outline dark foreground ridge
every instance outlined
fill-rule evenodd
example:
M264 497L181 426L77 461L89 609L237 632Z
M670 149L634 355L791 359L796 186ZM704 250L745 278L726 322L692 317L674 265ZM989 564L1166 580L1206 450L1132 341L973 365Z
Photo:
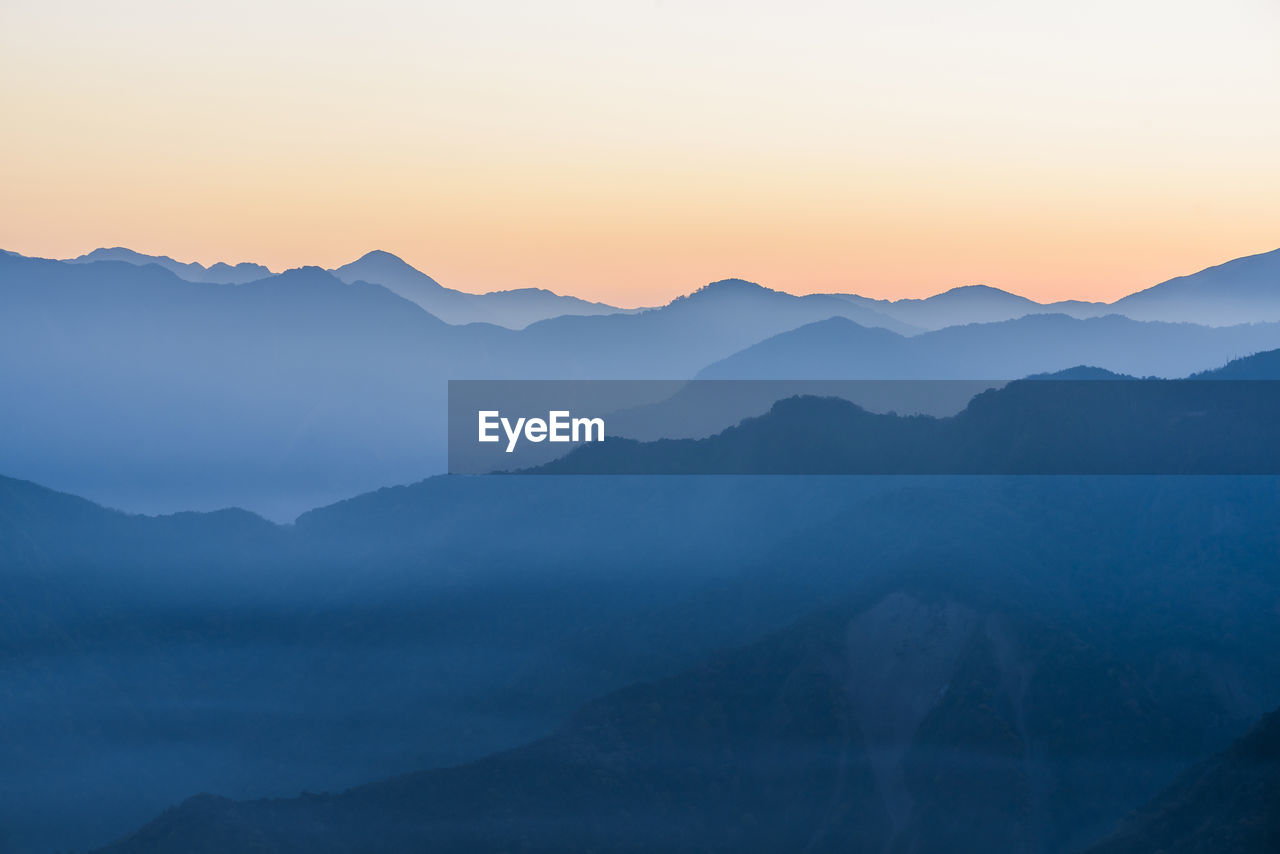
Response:
M913 850L1076 852L1094 843L1191 764L1214 754L1280 701L1275 478L614 478L441 478L355 498L279 527L239 512L157 518L126 516L22 482L0 480L1 644L17 666L7 678L23 704L1 704L0 751L15 770L4 823L34 839L59 819L79 834L76 850L126 837L116 851L625 850L741 850L757 839L771 850L858 848L858 838L920 840ZM102 767L100 794L58 803L58 818L32 817L21 786L34 788L52 759L78 780ZM231 796L231 802L205 798L126 838L169 806L201 791ZM184 744L180 766L120 748L158 741L166 759ZM192 714L212 700L236 699L239 713ZM112 784L141 768L150 775L117 796ZM528 720L490 719L516 703L532 710ZM36 854L70 847L61 841L5 849ZM293 798L298 791L340 792L368 780L389 781L339 794ZM968 848L931 843L963 827ZM454 665L457 648L483 651ZM356 714L378 725L350 727Z
M866 590L849 603L670 678L636 684L587 705L555 734L526 746L457 767L421 772L331 795L241 802L205 795L190 799L101 854L199 854L234 850L279 854L310 852L672 852L885 851L1020 852L1073 850L1102 834L1159 786L1159 768L1182 759L1192 722L1181 708L1158 700L1144 687L1148 679L1066 631L1048 626L1014 606L932 582Z
M1114 837L1089 850L1088 854L1145 854L1150 851L1165 854L1199 854L1211 852L1280 852L1280 709L1267 715L1249 734L1218 756L1186 773L1181 779L1135 815Z
M800 396L779 401L766 413L708 438L640 442L617 438L578 447L563 458L528 471L539 474L1108 474L1141 475L1280 474L1280 445L1274 441L1274 425L1280 422L1280 383L1263 380L1049 380L1021 380L977 395L962 412L948 418L871 413L841 398Z

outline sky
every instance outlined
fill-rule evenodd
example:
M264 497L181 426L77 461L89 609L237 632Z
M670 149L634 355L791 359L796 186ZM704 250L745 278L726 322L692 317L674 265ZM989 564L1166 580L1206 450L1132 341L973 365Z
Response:
M337 266L375 248L393 252L448 286L469 291L535 286L623 305L655 305L713 280L737 276L789 292L854 292L875 297L921 296L980 282L1040 299L1109 299L1238 256L1280 248L1280 0L965 0L825 3L692 0L396 2L121 0L4 0L0 14L0 247L30 255L65 257L116 244L185 261Z

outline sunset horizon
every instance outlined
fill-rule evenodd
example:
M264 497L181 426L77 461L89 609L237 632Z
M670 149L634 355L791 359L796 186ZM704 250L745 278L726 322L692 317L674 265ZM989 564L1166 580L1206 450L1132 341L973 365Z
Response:
M958 9L930 0L896 6L813 3L790 9L768 3L415 5L383 0L358 9L340 4L233 4L217 14L154 0L54 7L20 0L0 11L2 109L15 120L0 142L0 175L9 196L0 217L0 245L25 254L63 258L114 245L201 263L252 261L279 270L310 264L333 268L377 247L390 251L450 287L474 293L533 286L627 307L660 304L703 283L734 275L792 293L850 292L876 298L922 297L966 284L985 284L1035 299L1108 301L1175 276L1280 245L1280 108L1273 90L1280 63L1272 41L1280 10L1263 0L1240 0L1211 8L1192 2L1088 2L1053 10L994 0Z
M1232 261L1271 253L1280 250L1279 246L1207 262L1194 262L1191 266L1157 281L1137 282L1130 286L1121 285L1109 299L1066 295L1043 300L1012 287L1002 287L987 281L969 281L942 285L900 295L879 295L874 287L864 291L853 288L823 290L803 287L784 288L769 281L733 273L710 276L704 280L679 283L668 289L654 288L653 294L670 293L652 302L636 303L613 301L585 292L581 293L544 284L515 285L484 290L445 280L433 274L430 266L412 262L403 253L376 247L330 265L307 262L286 266L266 264L254 258L241 258L231 255L195 259L177 256L161 250L144 252L134 246L106 244L63 256L34 254L3 246L0 249L29 257L56 260L76 260L103 250L125 250L150 257L167 258L180 264L196 263L208 268L220 263L232 266L248 264L266 267L272 276L293 270L316 267L329 271L378 253L390 255L436 281L445 288L475 295L527 288L547 290L556 294L601 303L628 310L658 307L711 285L730 280L741 280L772 290L797 296L843 294L890 301L925 299L959 289L975 287L992 288L1046 305L1058 302L1082 302L1106 304L1173 279L1202 272Z
M775 854L802 851L919 854L1276 854L1280 833L1280 10L1280 0L971 0L221 0L3 0L0 15L0 645L0 854Z

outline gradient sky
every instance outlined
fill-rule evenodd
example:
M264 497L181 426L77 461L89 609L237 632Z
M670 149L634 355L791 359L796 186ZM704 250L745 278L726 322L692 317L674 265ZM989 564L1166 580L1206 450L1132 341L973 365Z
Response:
M375 247L394 252L451 287L474 291L535 285L626 305L658 303L714 279L737 275L792 292L849 291L880 297L922 296L961 284L986 283L1041 299L1108 299L1230 258L1280 247L1280 2L1276 0L997 0L811 3L731 2L389 2L5 0L0 8L0 248L60 258L115 244L198 262L255 260L277 269L304 264L337 266Z

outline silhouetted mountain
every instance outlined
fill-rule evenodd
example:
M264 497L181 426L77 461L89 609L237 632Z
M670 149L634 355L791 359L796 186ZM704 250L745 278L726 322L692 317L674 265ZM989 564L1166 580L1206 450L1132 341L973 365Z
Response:
M1116 314L1143 321L1184 322L1215 326L1280 321L1280 249L1227 262L1190 275L1178 277L1122 298L1109 304L1074 300L1040 303L1002 290L981 285L958 287L924 299L874 300L851 294L844 297L913 325L931 330L970 323L990 323L1014 319L1033 314L1058 313L1081 319Z
M798 297L771 289L740 279L726 279L705 286L684 297L677 298L670 306L695 306L703 312L709 308L740 312L755 304L791 313L825 318L842 317L869 327L880 327L902 334L911 334L919 330L913 324L901 322L886 314L858 306L851 310L844 305L842 298L818 294Z
M1042 303L987 285L958 286L923 299L878 300L853 294L828 294L876 315L851 318L865 325L882 326L904 333L977 323L994 323L1037 314L1061 314L1080 319L1116 314L1143 321L1184 322L1215 326L1280 321L1280 250L1237 259L1156 285L1109 303L1070 300ZM609 314L628 310L532 288L474 294L448 289L388 252L377 250L332 271L344 282L364 281L384 286L451 324L487 322L517 329L554 316ZM151 256L120 247L98 250L68 261L76 263L115 259L135 264L158 263L188 281L242 283L270 275L262 265L217 263L207 269L198 263L184 264L166 256Z
M0 388L10 406L0 430L0 469L132 510L156 512L240 505L282 520L316 504L445 470L445 397L448 378L687 379L710 364L703 376L752 379L903 378L1003 379L1086 364L1129 374L1179 376L1248 353L1280 346L1280 323L1215 329L1177 324L1141 324L1114 316L1083 321L1044 314L998 324L953 327L908 338L860 322L895 324L845 299L827 296L796 297L733 279L713 284L664 307L636 313L551 318L517 331L486 324L451 326L377 284L346 284L314 267L235 286L188 282L157 266L110 262L74 264L0 255Z
M140 266L155 263L187 281L233 284L240 284L260 279L271 275L271 271L263 265L243 262L233 266L220 261L207 268L197 262L185 263L176 261L168 256L145 255L123 247L97 249L73 259L66 259L67 263L91 263L101 261L120 261Z
M887 325L903 328L899 323L837 298L820 296L797 297L740 280L723 280L706 286L663 307L633 314L602 317L562 317L536 323L524 330L524 340L529 353L557 365L557 372L543 373L543 378L687 379L701 367L754 342L786 330L832 315L857 318L872 326Z
M1134 380L1138 378L1128 375L1120 374L1093 366L1080 365L1074 367L1054 372L1029 375L1026 379L1079 381L1086 380Z
M1015 382L977 394L963 411L949 417L871 413L846 398L799 396L777 402L767 414L746 420L711 437L640 442L619 438L579 446L564 457L528 470L533 473L588 474L1280 474L1280 448L1274 441L1274 423L1280 423L1280 383L1139 380L1052 380L1041 378Z
M1192 375L1191 379L1250 380L1280 380L1280 350L1271 350L1234 360L1219 368L1203 371Z
M76 264L0 256L0 383L13 416L0 425L0 469L136 510L210 509L235 503L283 520L311 506L383 485L414 480L445 469L445 395L447 378L689 377L701 367L759 339L834 310L865 314L843 300L795 297L752 286L717 286L661 309L636 314L553 318L518 332L486 324L450 326L379 285L345 284L318 268L305 268L237 286L186 282L158 266L108 262Z
M178 553L190 574L165 580L153 592L194 581L194 569L215 566L224 573L239 564L253 563L252 555L268 560L279 558L275 548L283 543L282 529L251 513L234 508L207 513L187 512L155 517L130 514L108 509L79 497L54 491L27 481L0 477L0 555L12 581L19 566L39 570L47 581L58 580L51 568L111 564L128 554L131 571L168 569L173 556ZM104 575L96 582L108 586L118 581ZM83 596L88 588L82 587L77 594Z
M0 386L14 416L0 424L0 463L10 472L136 509L216 508L238 503L287 519L304 508L352 493L442 470L444 377L496 371L487 358L511 332L492 326L461 328L447 325L378 285L345 285L319 268L303 268L242 285L185 282L160 266L105 262L82 264L0 257Z
M1280 710L1267 715L1249 733L1224 752L1184 774L1180 780L1129 819L1121 829L1106 841L1088 850L1088 854L1214 854L1221 851L1236 854L1270 854L1280 848Z
M989 286L981 285L960 286L924 299L874 300L854 295L840 295L846 298L925 330L934 330L956 325L975 323L989 323L1015 319L1031 314L1058 313L1080 318L1098 316L1110 312L1106 304L1075 301L1065 301L1045 304Z
M704 379L1012 379L1087 363L1130 376L1182 377L1209 364L1220 364L1241 354L1280 347L1280 322L1216 328L1188 324L1144 323L1116 315L1081 320L1059 315L1031 315L1010 321L952 327L907 338L886 336L837 317L779 334L702 370L697 377Z
M375 250L350 263L331 271L341 280L350 283L362 281L381 285L420 306L428 312L450 324L463 324L482 322L518 329L536 321L563 315L594 315L619 313L625 310L597 302L591 302L570 296L561 296L544 289L528 288L475 294L448 289L391 253Z
M1241 324L1280 319L1280 249L1269 252L1235 259L1190 275L1178 277L1125 297L1111 304L1116 311L1139 320L1156 320L1217 325Z

